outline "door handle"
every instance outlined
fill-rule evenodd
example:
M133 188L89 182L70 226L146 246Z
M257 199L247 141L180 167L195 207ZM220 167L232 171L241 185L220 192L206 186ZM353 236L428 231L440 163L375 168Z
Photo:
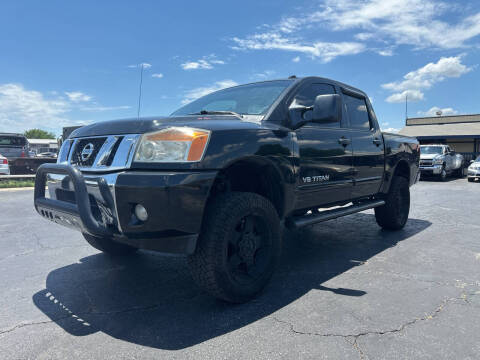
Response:
M350 144L351 142L351 140L345 137L340 137L342 138L338 139L339 144L342 144L340 145L346 146Z
M382 141L382 140L378 138L374 138L373 141L374 144L378 146L381 145Z

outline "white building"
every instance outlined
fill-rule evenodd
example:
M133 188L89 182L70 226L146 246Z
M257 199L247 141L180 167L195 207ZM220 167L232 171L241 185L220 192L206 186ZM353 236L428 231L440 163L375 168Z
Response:
M29 146L31 151L35 151L38 155L38 153L49 152L53 152L57 153L58 151L58 143L56 139L28 139Z

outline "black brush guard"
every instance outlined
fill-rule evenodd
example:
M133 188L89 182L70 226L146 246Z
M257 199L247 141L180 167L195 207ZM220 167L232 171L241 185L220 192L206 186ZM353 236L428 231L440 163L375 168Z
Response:
M108 237L112 237L116 232L114 229L106 226L97 220L93 215L89 196L83 175L79 170L69 165L57 164L43 164L38 168L35 181L34 200L34 204L37 212L43 217L60 224L68 227L72 227L95 236ZM73 203L51 199L45 197L45 192L48 174L65 175L69 177L73 184L76 202ZM93 179L88 179L97 182L101 194L107 205L114 214L115 207L113 198L106 182L104 178L100 177Z

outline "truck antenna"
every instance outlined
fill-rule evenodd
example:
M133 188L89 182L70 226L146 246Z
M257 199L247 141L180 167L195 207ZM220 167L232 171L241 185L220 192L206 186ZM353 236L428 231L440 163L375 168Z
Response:
M144 63L142 61L141 65L140 76L139 93L138 102L137 115L137 119L141 118L140 117L141 102L142 92L143 74L144 67Z

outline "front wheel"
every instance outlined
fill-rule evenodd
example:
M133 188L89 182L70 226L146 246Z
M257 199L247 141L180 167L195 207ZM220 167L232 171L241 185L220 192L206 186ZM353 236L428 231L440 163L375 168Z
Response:
M389 192L386 197L385 201L385 205L375 208L375 215L377 223L384 229L393 230L398 230L404 227L408 219L410 204L410 199L409 184L407 179L399 176L393 177Z
M103 237L98 237L83 233L83 235L86 241L93 247L107 254L115 256L123 256L131 254L137 251L138 249L134 247L124 244L115 241L109 238Z
M447 173L445 168L445 164L442 168L440 175L440 179L442 182L446 181L447 177Z
M198 241L196 252L187 259L193 278L199 286L211 295L229 302L238 303L246 302L256 296L265 286L270 279L279 260L281 248L280 224L278 214L270 201L260 195L253 193L232 192L220 195L208 206L201 234Z
M474 182L474 178L468 178L468 182Z

